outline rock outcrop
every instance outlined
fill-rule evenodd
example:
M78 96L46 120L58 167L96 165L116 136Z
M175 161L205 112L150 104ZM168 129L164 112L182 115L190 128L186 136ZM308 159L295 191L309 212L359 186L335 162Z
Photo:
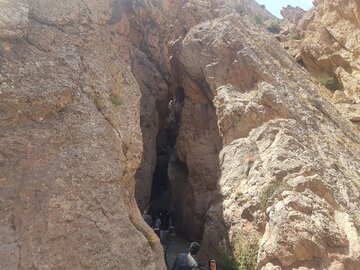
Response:
M142 154L142 136L140 128L140 88L131 70L129 55L130 47L125 39L126 27L122 10L110 1L55 1L35 0L27 5L25 1L1 1L1 53L0 102L1 120L0 143L1 189L0 212L0 268L9 270L20 269L165 269L161 246L156 236L141 218L134 197L134 175L140 163Z
M280 12L284 19L293 24L296 24L302 19L306 12L301 8L297 6L295 7L290 6L292 5L288 5L288 6L283 8Z
M349 123L342 119L331 105L321 98L315 85L308 76L280 47L268 34L258 29L236 15L228 15L193 27L182 41L176 58L193 79L207 82L212 95L223 145L219 160L221 176L218 184L222 197L209 208L203 239L204 244L215 248L217 243L209 243L223 225L219 223L219 213L223 214L224 227L220 231L230 230L230 242L238 235L256 234L261 238L258 256L258 267L262 269L329 269L334 265L343 265L344 269L355 269L359 260L357 228L359 224L356 217L360 211L354 202L358 199L359 160L345 157L356 157L359 150L359 139Z
M341 1L343 0L332 1L322 0L314 2L316 8L303 15L303 19L297 20L287 20L284 26L291 22L290 31L287 29L285 34L290 38L284 43L291 54L312 74L334 92L332 98L338 110L355 124L359 125L360 118L359 81L360 76L358 59L359 55L359 39L360 35L359 24L359 5L358 1Z
M34 0L1 2L8 14L0 17L1 39L0 96L1 125L0 142L1 189L0 214L0 269L166 269L159 241L150 228L142 221L135 199L135 189L139 208L146 208L151 196L152 177L159 162L166 164L171 194L178 210L177 231L186 237L202 241L200 261L204 262L220 249L228 250L240 261L250 246L255 249L257 269L266 270L311 269L356 270L360 262L359 232L360 228L360 139L353 124L338 113L336 109L322 94L324 90L314 78L293 59L273 36L253 23L253 15L261 11L265 17L268 12L252 1L185 0L123 1L72 1ZM306 17L310 27L312 18L306 16L297 23L304 26Z

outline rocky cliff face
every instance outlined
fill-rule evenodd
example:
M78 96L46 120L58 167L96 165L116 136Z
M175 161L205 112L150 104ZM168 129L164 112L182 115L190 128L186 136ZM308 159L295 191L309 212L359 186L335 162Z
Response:
M46 1L40 0L27 3L23 1L1 1L1 75L0 79L1 111L0 163L1 167L0 247L0 269L118 269L125 265L127 269L165 269L162 252L159 242L151 230L143 223L134 198L134 175L140 163L142 154L142 136L140 128L140 88L131 70L128 43L124 38L129 28L123 18L123 7L114 5L111 1Z
M288 7L283 7L280 13L282 13L281 14L285 20L293 24L297 24L304 16L306 12L301 8L297 6L296 7L292 7L291 5L286 6Z
M218 247L232 250L236 257L255 241L259 247L256 251L257 269L301 269L356 270L360 260L359 232L360 228L360 210L357 202L360 197L360 140L352 123L341 116L330 102L322 97L321 85L290 57L273 36L254 25L252 15L264 8L251 1L165 1L65 1L35 0L28 3L21 1L4 1L0 3L7 12L0 17L1 39L1 110L0 165L3 171L1 178L0 269L165 269L159 241L141 219L134 197L134 190L140 208L145 208L151 197L152 177L160 163L167 174L171 195L178 209L177 230L184 236L202 241L200 260L205 261L216 254Z
M287 31L286 35L290 37L285 43L285 45L293 56L306 67L307 70L334 92L332 99L338 109L348 118L357 125L359 124L360 115L359 94L359 65L358 61L359 51L359 5L358 1L329 1L323 0L314 2L316 8L304 15L302 19L294 21L292 14L294 10L290 9L284 12L291 16L287 16Z
M230 242L238 235L248 236L254 234L261 238L258 256L258 267L262 269L291 269L300 267L323 269L343 265L344 269L355 269L358 260L357 227L356 215L349 219L354 213L358 213L359 209L344 211L358 199L359 159L352 160L351 165L344 159L339 159L331 154L336 152L338 156L352 156L359 151L359 139L352 130L351 124L341 119L334 108L323 100L317 93L315 84L309 79L307 74L296 65L267 33L261 32L247 21L241 19L236 15L228 15L199 25L193 28L180 43L177 57L192 78L206 81L213 99L220 133L223 140L223 146L219 158L220 173L219 190L222 196L219 200L213 203L209 210L203 240L207 244L212 241L220 226L218 213L222 213L225 226L230 232ZM344 140L348 140L349 148L342 148ZM354 239L346 228L352 228ZM339 250L354 250L349 253ZM355 179L354 183L344 179ZM340 195L344 191L346 196Z

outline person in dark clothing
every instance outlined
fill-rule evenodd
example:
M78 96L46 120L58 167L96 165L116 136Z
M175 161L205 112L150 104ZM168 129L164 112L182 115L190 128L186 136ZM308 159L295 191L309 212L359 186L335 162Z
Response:
M169 222L170 218L169 213L168 211L164 211L163 215L162 228L164 230L168 230L169 228Z
M162 223L159 215L157 215L155 219L154 226L154 231L160 239L161 226L161 222Z
M198 252L200 248L200 244L197 242L192 242L189 249L189 253L180 253L177 257L172 268L172 270L199 270L199 267L197 262L195 258L194 258Z
M144 211L143 216L143 218L147 224L151 227L153 227L153 221L151 215L149 215L147 211Z
M176 219L176 209L175 204L173 204L169 212L170 224L170 226L175 227Z

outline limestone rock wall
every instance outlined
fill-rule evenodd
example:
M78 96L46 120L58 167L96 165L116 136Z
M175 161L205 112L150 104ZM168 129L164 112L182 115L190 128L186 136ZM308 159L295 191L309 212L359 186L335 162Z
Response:
M356 269L359 262L358 244L359 208L355 202L359 199L359 138L351 123L343 119L332 105L320 96L316 81L294 61L269 34L260 30L237 14L232 14L201 23L193 27L175 47L175 56L183 70L195 81L204 83L199 92L209 98L215 107L218 126L224 144L219 156L220 176L217 188L222 197L212 202L207 214L203 238L202 256L209 257L220 243L235 243L238 235L250 240L252 235L260 239L257 268L262 269Z
M297 6L296 7L292 7L291 5L286 6L288 7L283 7L281 11L282 12L280 12L284 19L294 24L295 24L303 18L306 12L301 8Z
M23 1L2 1L1 22L0 109L1 113L0 150L1 182L0 221L0 269L116 269L124 267L128 269L165 269L161 247L156 237L141 219L134 197L134 175L140 163L142 154L142 136L140 128L140 88L131 70L129 55L130 46L125 39L127 26L123 16L114 19L114 6L112 1L57 1L36 0L27 2Z
M239 236L246 241L258 239L257 268L262 270L313 269L337 269L356 270L360 262L359 229L360 139L352 123L341 116L330 102L322 97L323 90L316 80L290 57L273 36L253 24L251 15L239 13L239 4L245 3L251 12L262 8L253 1L172 1L164 0L142 1L69 1L33 0L31 1L1 1L0 32L0 83L0 164L1 168L0 233L0 269L165 269L161 247L157 238L142 220L134 196L135 184L140 208L149 200L157 148L166 137L168 104L181 86L185 93L176 141L172 150L168 171L180 215L179 227L185 235L202 241L200 260L205 262L219 246L234 247ZM307 15L300 23L301 27L310 27L313 17ZM345 8L341 12L353 20L357 17ZM337 0L333 5L334 14L340 14ZM346 46L353 46L355 51L357 45L349 40ZM326 1L318 1L318 9L323 6ZM350 65L356 75L356 64ZM349 89L349 96L356 97Z
M359 56L359 1L344 1L340 0L334 1L321 0L314 2L315 8L304 15L302 19L292 23L288 28L287 34L291 37L285 43L291 54L306 67L306 69L320 81L324 81L324 74L335 78L334 88L339 90L332 95L332 99L337 108L341 112L355 124L358 125L360 112L359 101L359 64L358 60Z

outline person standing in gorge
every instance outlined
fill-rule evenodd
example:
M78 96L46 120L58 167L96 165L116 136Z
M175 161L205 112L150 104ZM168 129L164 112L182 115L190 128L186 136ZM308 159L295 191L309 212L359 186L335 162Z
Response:
M154 230L158 237L160 238L161 225L162 223L161 221L160 214L157 214L155 220L154 226Z
M169 226L171 227L175 227L176 219L176 207L174 203L173 203L170 209L169 214L170 221L169 222Z
M148 215L150 214L145 210L143 213L143 218L146 223L152 228L153 226L153 220L151 216L152 215Z
M197 242L192 242L189 249L189 253L180 253L177 257L172 268L172 270L199 270L199 267L197 262L195 258L200 248L200 244Z

